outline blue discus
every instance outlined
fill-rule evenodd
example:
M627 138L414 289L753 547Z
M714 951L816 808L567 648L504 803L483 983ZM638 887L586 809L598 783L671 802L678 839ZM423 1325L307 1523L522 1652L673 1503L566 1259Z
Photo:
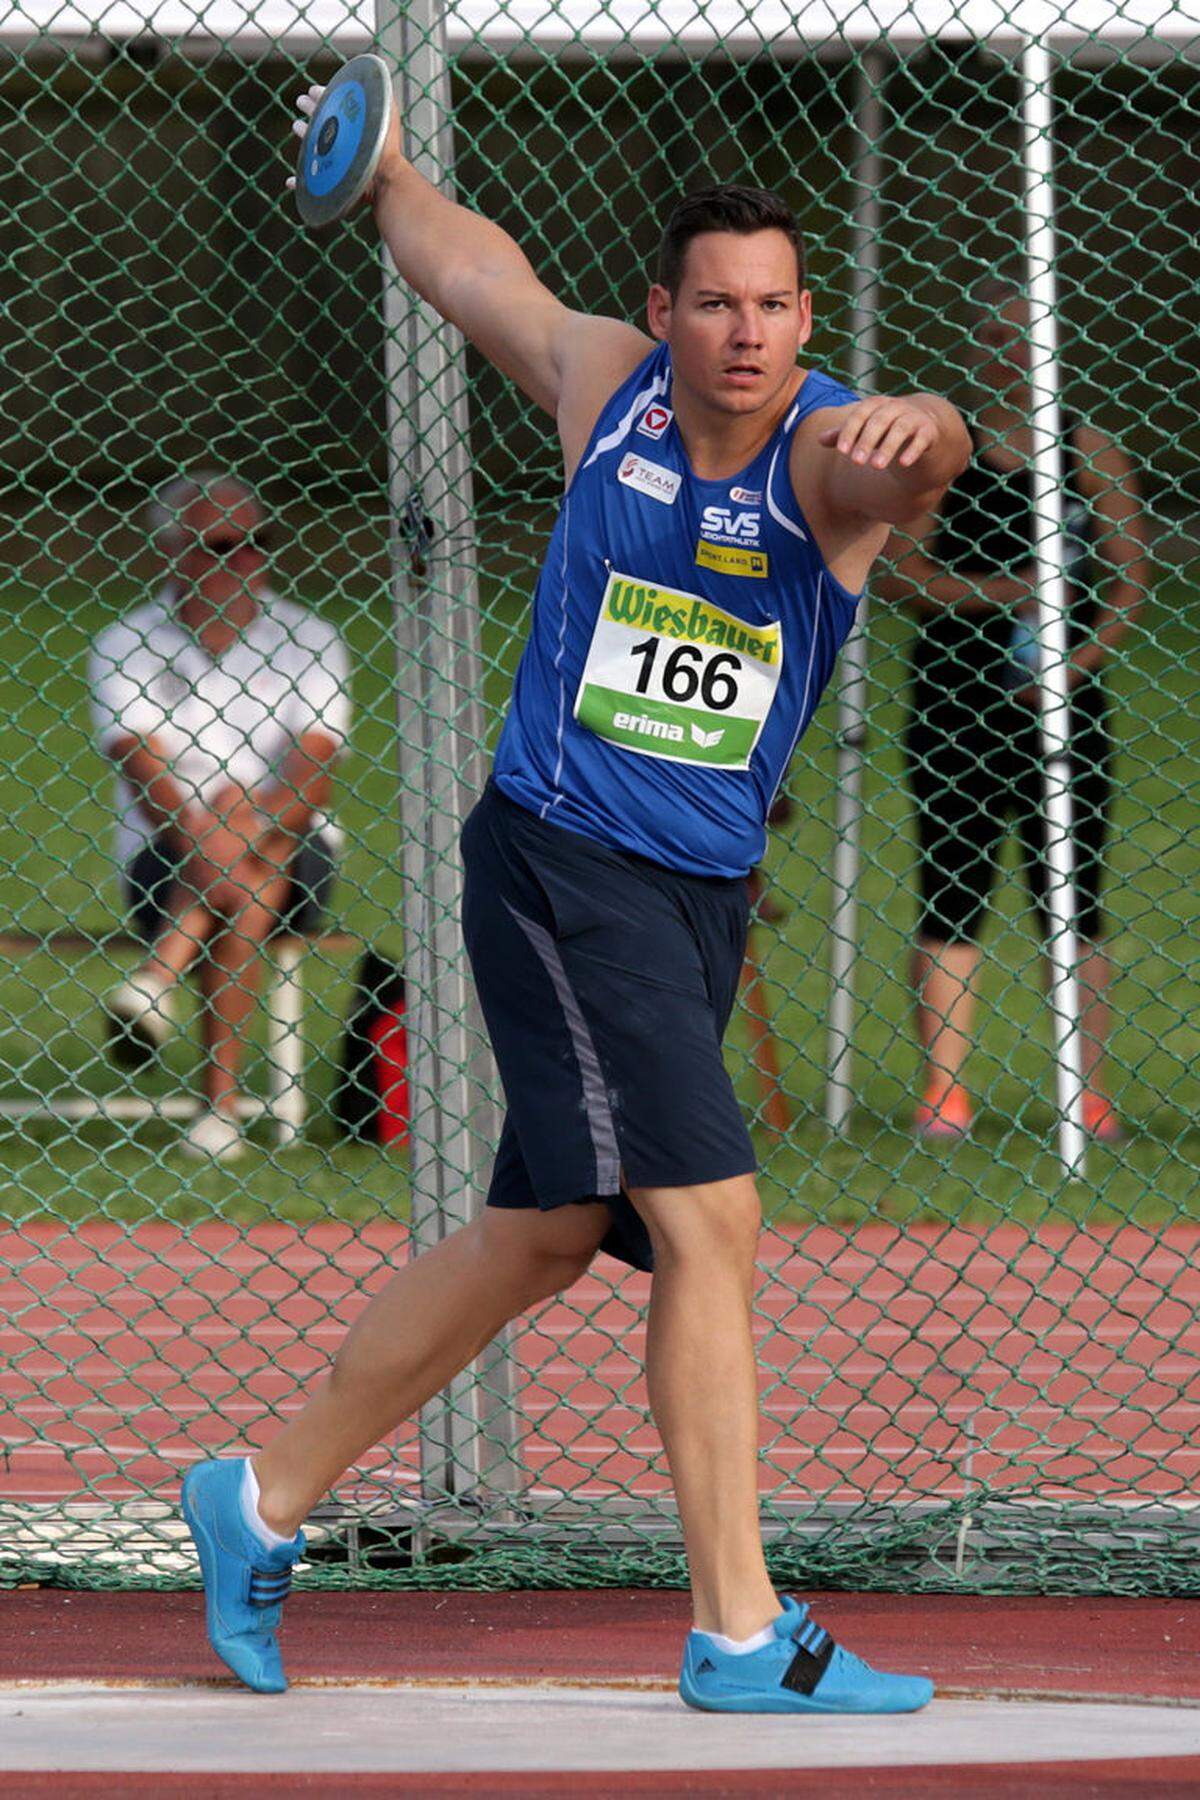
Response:
M386 63L374 54L361 54L346 62L329 82L302 142L296 177L295 198L302 222L310 228L321 229L345 217L356 205L375 175L389 125L393 101L391 78Z

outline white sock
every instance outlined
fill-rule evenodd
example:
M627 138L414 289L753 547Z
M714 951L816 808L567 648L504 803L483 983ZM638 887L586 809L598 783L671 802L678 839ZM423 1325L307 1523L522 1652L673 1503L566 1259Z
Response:
M292 1538L281 1536L266 1524L259 1511L260 1489L251 1461L248 1457L243 1464L243 1478L240 1497L243 1519L247 1526L269 1550L291 1544Z
M775 1640L776 1633L773 1625L769 1625L745 1640L735 1640L720 1633L708 1632L703 1634L723 1653L736 1656L748 1654L767 1646Z

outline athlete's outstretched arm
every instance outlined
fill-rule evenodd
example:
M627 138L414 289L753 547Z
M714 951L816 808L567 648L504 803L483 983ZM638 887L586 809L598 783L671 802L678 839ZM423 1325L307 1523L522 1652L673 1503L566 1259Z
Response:
M516 242L498 225L441 194L403 154L398 109L394 107L388 136L368 200L398 273L444 318L456 325L492 364L515 381L531 399L557 419L569 463L583 449L573 441L587 435L605 400L652 346L628 323L573 312L547 289ZM297 103L302 116L293 127L302 136L324 90L312 87Z
M844 407L817 411L806 421L808 444L825 454L816 464L828 512L889 524L906 524L933 510L943 490L965 467L972 451L969 435L958 410L939 396L920 393L901 396L873 396Z

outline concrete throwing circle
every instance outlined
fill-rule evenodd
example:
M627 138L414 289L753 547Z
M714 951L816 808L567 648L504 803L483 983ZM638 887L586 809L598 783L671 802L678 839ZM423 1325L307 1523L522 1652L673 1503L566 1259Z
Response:
M375 174L388 129L393 102L391 81L387 65L375 54L361 54L342 66L327 85L301 145L294 190L300 219L311 229L322 229L345 217L357 204Z
M754 1770L788 1768L843 1770L924 1765L1023 1764L1200 1756L1200 1707L1030 1700L946 1699L904 1718L736 1717L688 1712L670 1690L648 1688L484 1682L466 1684L295 1685L284 1697L256 1697L231 1687L16 1683L0 1686L0 1771L88 1771L380 1773Z

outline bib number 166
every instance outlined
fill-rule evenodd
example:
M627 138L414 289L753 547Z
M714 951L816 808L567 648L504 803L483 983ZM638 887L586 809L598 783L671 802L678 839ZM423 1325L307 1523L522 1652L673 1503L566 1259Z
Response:
M742 669L741 659L733 653L723 651L709 657L700 646L684 643L667 650L657 670L657 682L665 698L681 703L691 701L698 695L704 707L713 712L721 712L733 706L738 698L738 687L735 677ZM631 647L629 654L642 662L634 690L640 695L648 694L665 641L657 636L651 636Z

